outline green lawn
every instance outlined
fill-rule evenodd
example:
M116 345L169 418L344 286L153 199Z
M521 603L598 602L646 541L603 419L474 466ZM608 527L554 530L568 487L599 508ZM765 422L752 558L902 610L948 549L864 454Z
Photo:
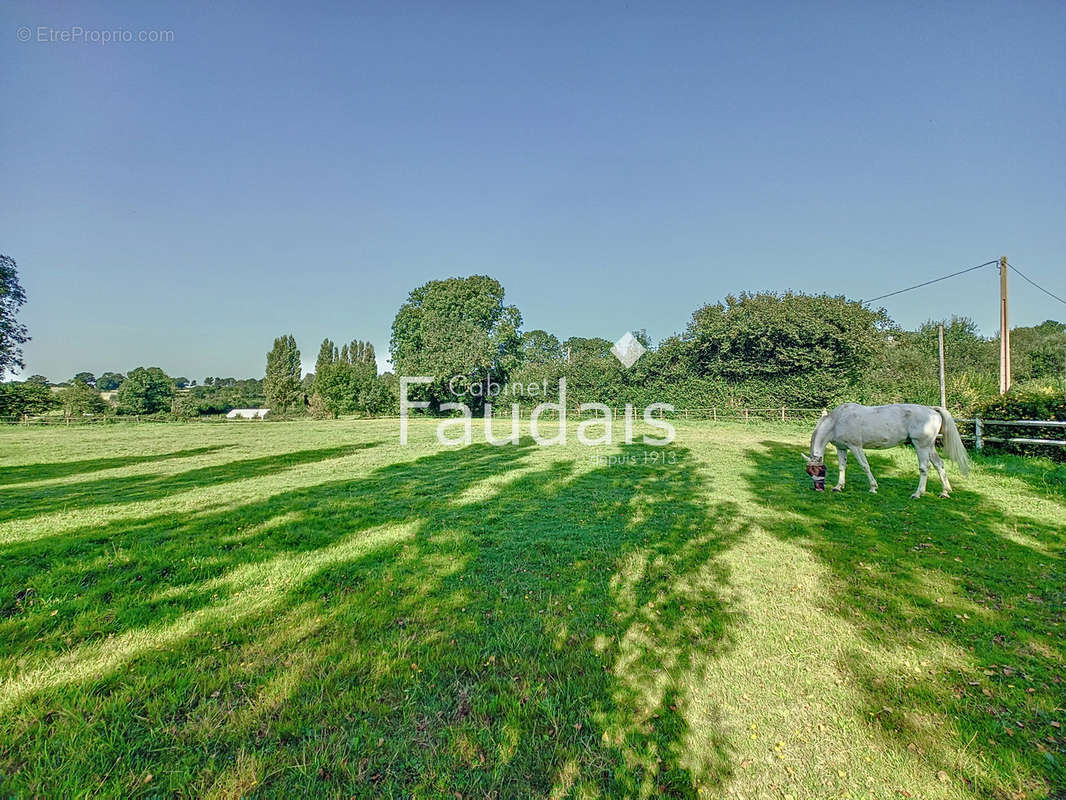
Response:
M955 477L956 495L909 500L917 478L913 449L871 455L881 489L874 497L854 464L845 494L814 494L800 458L810 431L778 425L681 424L666 464L644 461L656 448L559 446L438 446L429 423L412 423L412 445L400 448L395 421L0 428L0 795L85 796L706 797L1061 798L1066 781L1066 567L1066 468L1010 457L977 459L970 478ZM590 458L612 453L632 458L612 466Z

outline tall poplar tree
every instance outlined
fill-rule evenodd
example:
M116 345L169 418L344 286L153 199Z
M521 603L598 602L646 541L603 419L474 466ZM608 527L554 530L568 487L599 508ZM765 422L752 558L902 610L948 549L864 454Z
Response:
M268 404L272 410L282 413L291 409L299 404L302 396L300 352L297 348L294 337L290 334L276 339L272 348L267 355L266 372L264 380L264 391Z
M322 374L323 370L327 370L336 360L336 348L333 342L327 338L322 341L316 363L315 373L316 377Z
M385 403L383 390L378 377L373 345L368 342L356 340L343 344L339 350L331 340L325 339L321 345L316 366L314 393L320 397L325 408L333 414L378 411Z

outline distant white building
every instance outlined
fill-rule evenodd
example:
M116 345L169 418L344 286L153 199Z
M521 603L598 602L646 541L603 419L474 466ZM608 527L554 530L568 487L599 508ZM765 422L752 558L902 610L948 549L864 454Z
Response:
M226 415L228 419L264 419L270 410L262 407L261 409L234 409L230 411Z

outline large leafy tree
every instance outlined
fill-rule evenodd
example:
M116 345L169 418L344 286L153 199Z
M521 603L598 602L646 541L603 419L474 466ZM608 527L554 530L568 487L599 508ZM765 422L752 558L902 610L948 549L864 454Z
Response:
M693 366L697 373L734 380L797 378L823 382L853 382L859 379L883 349L892 325L884 310L870 310L860 303L838 296L767 292L727 297L723 302L701 307L694 312L685 337L692 347Z
M432 281L413 290L394 318L390 347L393 362L399 375L435 377L435 383L425 389L425 394L434 402L459 399L476 402L477 398L468 394L456 399L447 388L452 377L461 377L465 387L473 382L504 381L520 360L520 336L521 314L515 306L504 304L504 287L489 276L476 275L471 277Z
M607 359L612 358L611 349L613 344L610 340L600 337L570 337L563 342L562 348L568 363L574 364L582 362L590 362L603 361L607 363Z
M267 353L266 371L263 388L268 405L276 413L283 413L295 407L302 402L301 369L300 353L293 335L285 335L275 339L272 349Z
M126 376L115 372L105 372L97 378L95 386L99 391L111 391L119 388Z
M950 320L926 321L914 332L908 332L904 336L914 348L928 356L928 362L934 365L939 364L939 325L944 326L945 359L953 371L976 372L998 372L998 346L993 339L981 336L976 322L968 317L953 316Z
M8 256L0 254L0 377L7 371L21 370L24 366L21 347L29 338L26 327L17 321L16 316L26 299L25 293L19 282L16 262Z
M91 387L95 386L97 381L96 377L90 372L79 372L72 378L71 383L81 382Z
M546 399L540 395L539 387L547 386L550 393L557 384L559 378L563 376L566 367L563 346L557 336L541 329L537 329L522 334L520 341L520 365L508 375L508 381L526 388L531 384L537 387L536 393L519 392L515 394L491 399L493 403L508 405L512 402L518 402L524 405L532 406Z
M524 363L535 363L539 364L557 362L563 359L563 349L559 339L555 335L541 329L535 329L522 334L520 341L521 358Z
M128 414L151 414L169 410L175 392L172 380L160 367L138 367L130 372L118 390L117 398L120 412Z

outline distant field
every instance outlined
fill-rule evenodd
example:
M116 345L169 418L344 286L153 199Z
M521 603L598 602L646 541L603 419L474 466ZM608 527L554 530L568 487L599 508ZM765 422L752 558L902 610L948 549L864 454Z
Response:
M857 466L843 495L813 493L799 454L810 438L806 427L686 422L667 452L641 445L537 447L525 436L519 446L442 448L428 423L412 423L412 445L399 447L396 421L309 422L0 429L0 795L82 796L691 797L1061 798L1066 781L1066 466L1007 457L978 459L969 480L951 473L956 495L910 500L917 477L913 449L871 454L881 493L872 497ZM591 456L628 455L621 465Z

